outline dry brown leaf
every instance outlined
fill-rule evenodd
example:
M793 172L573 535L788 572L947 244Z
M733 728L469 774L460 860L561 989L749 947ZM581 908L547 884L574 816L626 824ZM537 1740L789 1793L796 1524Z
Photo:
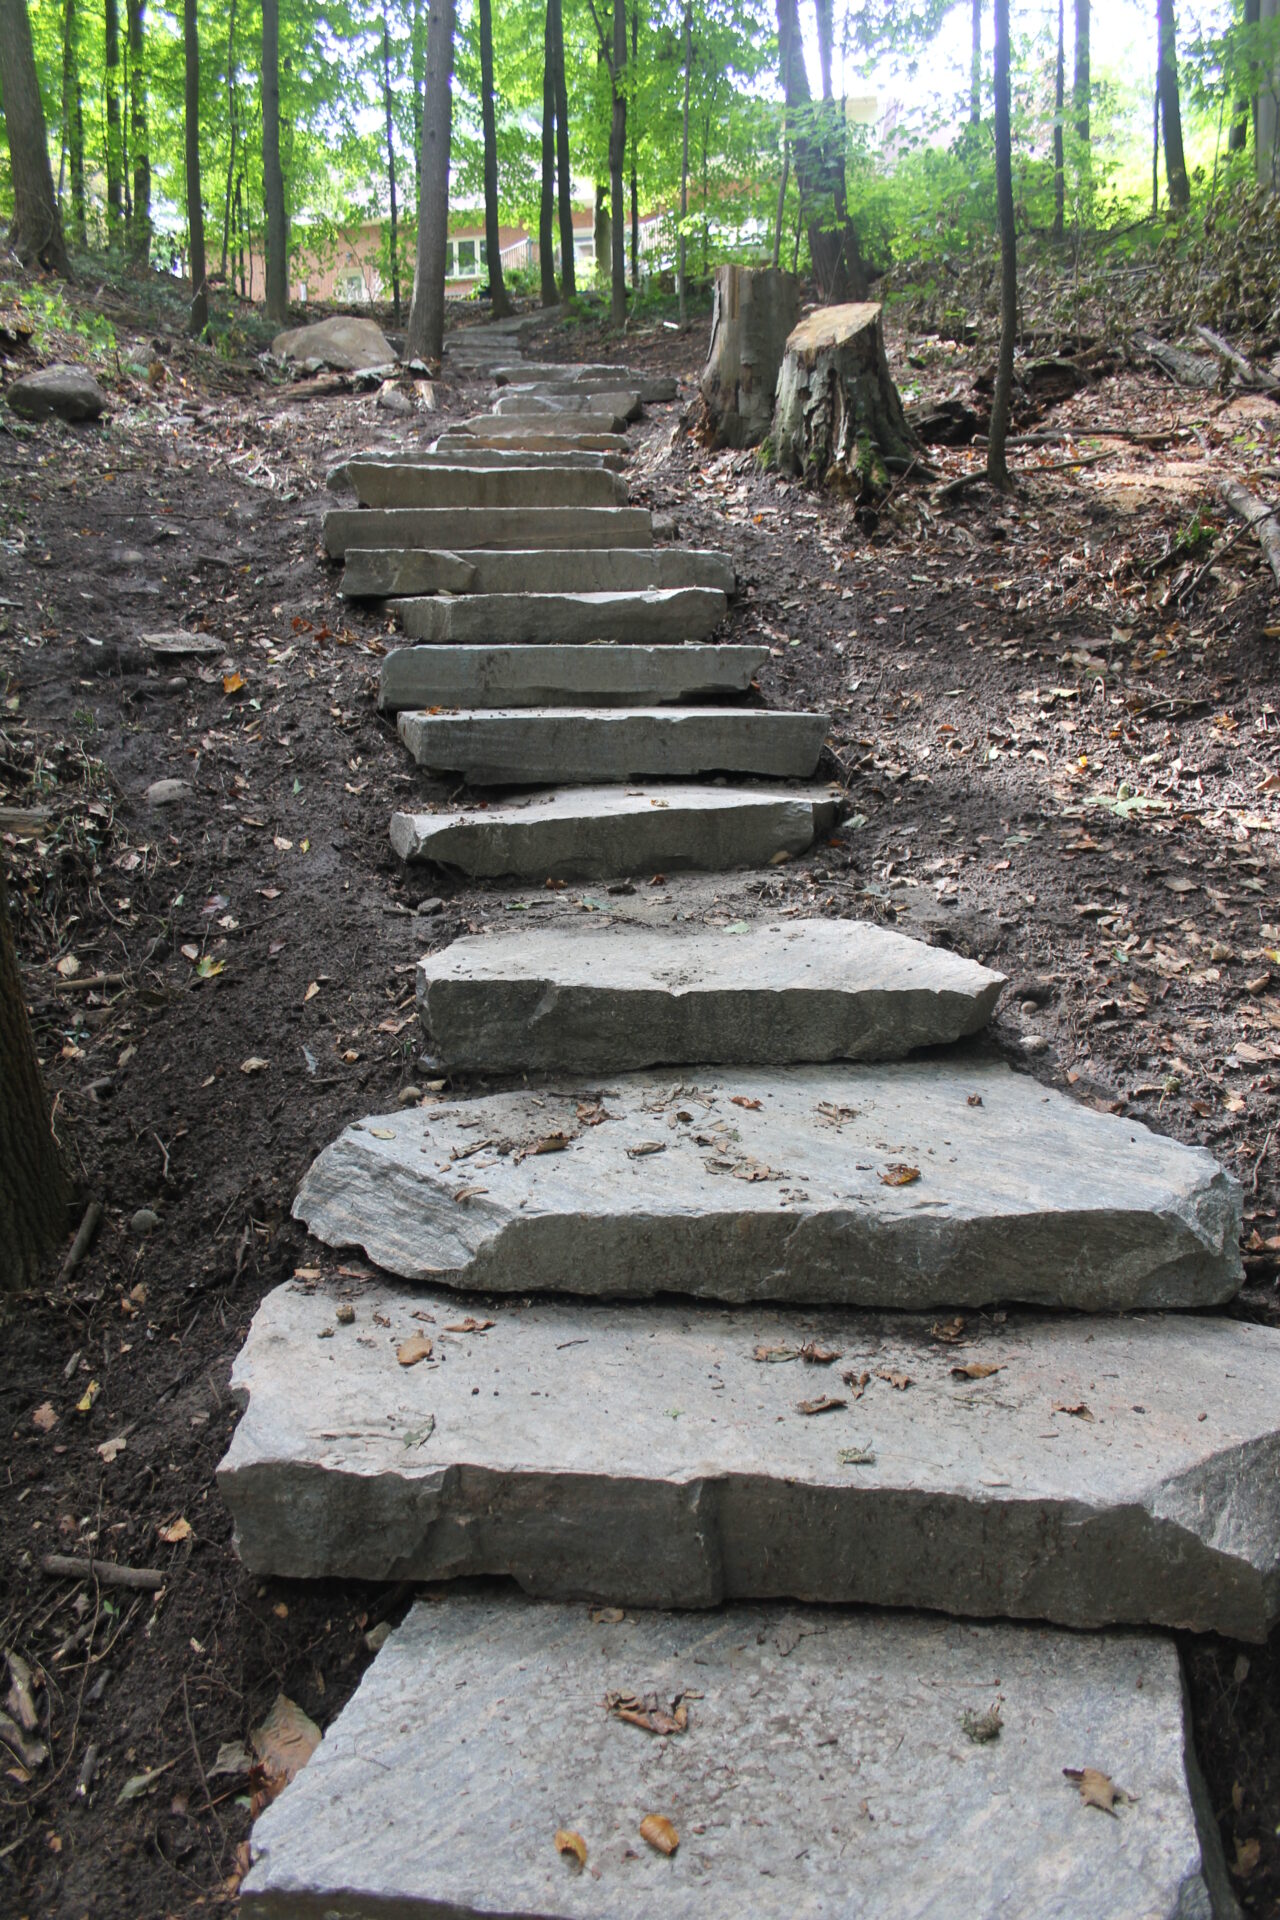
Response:
M588 1855L587 1846L581 1834L576 1831L562 1828L556 1831L554 1843L559 1854L573 1856L577 1861L580 1868L585 1868Z
M157 1528L160 1540L167 1544L176 1545L189 1538L193 1531L190 1522L184 1518L180 1517L171 1522Z
M495 1323L492 1319L479 1319L473 1316L467 1316L463 1321L446 1325L444 1331L458 1334L481 1333L493 1327Z
M947 1344L958 1344L965 1338L966 1322L963 1316L958 1315L943 1323L934 1323L931 1327L932 1337Z
M904 1187L914 1183L921 1178L920 1169L903 1163L893 1163L879 1176L881 1183L891 1187Z
M1002 1363L988 1363L976 1361L963 1365L956 1365L951 1368L952 1377L974 1380L986 1379L1002 1370Z
M823 1347L819 1343L810 1341L804 1344L799 1350L799 1357L806 1365L825 1366L833 1363L841 1357L841 1351Z
M855 1400L861 1397L863 1392L870 1381L871 1376L868 1370L858 1371L851 1369L843 1372L841 1376L842 1381L851 1391L851 1397Z
M279 1794L308 1762L320 1742L320 1730L304 1711L281 1692L265 1720L250 1732L250 1742L260 1765L254 1770L254 1801L265 1806Z
M1261 1850L1259 1838L1253 1837L1243 1840L1236 1836L1235 1841L1235 1859L1230 1870L1236 1877L1247 1878L1254 1873L1259 1863Z
M783 1345L774 1345L760 1344L754 1350L753 1358L757 1363L774 1364L790 1362L800 1358L802 1349Z
M1093 1422L1095 1417L1086 1402L1070 1403L1054 1403L1052 1411L1058 1412L1087 1421Z
M266 1071L269 1065L268 1060L260 1056L252 1055L241 1062L240 1071L246 1075L252 1075Z
M243 676L237 671L223 675L222 682L224 695L232 695L243 690L246 683Z
M842 1397L832 1396L825 1396L802 1401L797 1404L797 1410L803 1415L812 1416L843 1408L849 1403Z
M730 1103L740 1108L752 1111L759 1111L762 1104L760 1099L743 1096L732 1096Z
M679 1836L671 1821L665 1815L649 1814L641 1821L639 1829L640 1835L653 1849L668 1856L675 1854L679 1844Z
M687 1731L689 1720L684 1693L675 1696L668 1708L662 1705L655 1693L640 1696L633 1693L611 1692L605 1696L605 1708L614 1717L650 1733L663 1736L679 1735Z
M58 1415L52 1404L46 1401L34 1410L31 1417L33 1426L42 1433L49 1433L58 1424Z
M904 1391L908 1389L912 1382L909 1375L888 1370L877 1370L876 1378L890 1384L895 1390Z
M1108 1775L1096 1768L1086 1767L1081 1769L1063 1768L1064 1776L1076 1783L1082 1800L1087 1807L1093 1807L1114 1817L1115 1803L1128 1803L1133 1797L1115 1785Z
M623 1608L611 1607L600 1607L592 1610L589 1617L593 1625L609 1625L621 1623L625 1617Z
M397 1350L397 1360L402 1367L409 1367L431 1357L433 1350L433 1343L430 1337L422 1333L416 1333L400 1344Z
M570 1143L572 1136L562 1132L554 1132L537 1140L527 1151L532 1156L540 1155L564 1151Z

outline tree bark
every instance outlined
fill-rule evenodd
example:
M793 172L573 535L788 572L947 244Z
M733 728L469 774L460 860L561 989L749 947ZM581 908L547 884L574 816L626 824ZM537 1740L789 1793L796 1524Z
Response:
M1184 154L1176 44L1176 28L1174 0L1157 0L1158 54L1158 95L1162 123L1166 179L1170 206L1179 211L1189 208L1191 196Z
M611 226L607 183L596 182L594 189L594 203L593 230L596 273L599 278L603 276L611 254Z
M1076 132L1087 153L1091 137L1091 0L1075 0L1075 29L1073 83L1073 103Z
M278 0L262 0L262 137L266 243L265 300L267 316L277 325L286 326L288 318L288 245L286 201L280 152L280 84L279 79Z
M638 118L633 98L629 111L630 167L630 228L631 250L631 282L633 290L638 291L640 282L639 263L639 213L637 145L638 139ZM638 71L639 33L639 0L632 0L631 13L631 72L634 76Z
M0 866L0 1291L16 1289L35 1280L41 1256L65 1231L70 1189L59 1148L52 1132L49 1110L30 1028L15 954L4 869ZM6 68L6 115L11 110Z
M544 35L543 112L541 139L541 184L539 214L539 253L541 302L544 308L554 306L558 299L554 267L555 137L555 43L552 0L546 0Z
M118 0L104 0L104 86L106 117L106 164L108 228L113 235L123 220L123 167L120 88L119 84L120 48Z
M432 0L429 7L416 267L407 333L407 353L438 364L443 354L445 265L447 249L449 168L452 125L452 88L456 0Z
M225 280L227 273L231 226L232 191L236 165L238 133L235 82L235 35L237 0L230 0L228 29L227 72L229 155L225 187L223 233L221 254L220 277Z
M1276 138L1280 118L1280 57L1267 85L1260 87L1255 101L1255 137L1256 169L1259 182L1275 189L1280 182L1277 177L1277 167L1280 160L1280 139ZM1280 0L1261 0L1259 11L1259 24L1266 26L1280 19Z
M72 202L76 236L82 246L88 242L83 107L83 96L79 73L77 69L73 113L73 127L71 148Z
M970 124L977 127L981 122L982 114L982 30L983 0L971 0L970 112Z
M9 246L24 264L37 263L69 278L69 266L54 188L26 0L0 0L0 90L8 142L14 209L9 230Z
M623 169L626 155L627 111L625 80L627 65L627 29L625 0L613 0L612 47L609 68L612 95L609 146L611 205L611 322L619 330L625 325L627 310L626 257L626 211L624 195Z
M751 269L729 263L716 270L709 353L699 384L713 428L714 445L740 447L760 444L770 429L779 369L799 312L799 287L794 275L773 269Z
M82 246L87 240L83 124L78 49L79 17L75 0L65 0L62 89L63 141L68 163L73 223L76 236ZM60 178L58 200L61 211L62 197Z
M411 33L411 74L413 94L414 193L415 208L421 198L421 164L424 86L425 52L422 21L422 0L412 0Z
M514 310L505 290L502 273L498 200L498 181L491 0L479 0L479 25L481 72L481 98L483 133L483 162L487 266L492 315L497 318L509 317Z
M130 220L130 252L135 264L144 267L149 264L152 237L151 192L145 40L145 0L127 0L129 63L129 108L130 150L133 172L133 190Z
M390 74L390 45L385 4L382 16L382 59L385 129L388 176L390 229L390 266L393 300L393 322L398 329L401 319L401 301L398 252L398 214L392 90Z
M833 0L814 0L819 53L822 99L826 101L832 100L832 68L834 33L833 18Z
M687 240L685 228L688 210L689 148L689 123L692 47L692 0L685 0L683 19L683 67L682 153L680 187L680 225L677 238L678 319L680 326L687 325ZM774 268L778 266L777 247L775 238Z
M1249 126L1253 103L1247 90L1240 95L1228 137L1228 151L1233 153L1244 152L1247 147ZM1260 0L1244 0L1242 24L1246 32L1258 26L1260 19Z
M572 182L570 165L569 128L561 0L549 0L553 17L554 49L553 65L558 185L559 224L561 248L561 290L566 301L576 294L576 263L572 200Z
M200 117L200 75L197 0L184 0L185 181L188 219L188 243L191 295L188 331L198 338L207 327L209 319L199 139Z
M844 119L837 102L827 100L814 107L805 68L797 0L776 0L781 72L801 206L820 298L825 303L843 303L866 295L867 277L856 232L849 218L845 196Z
M1007 462L1006 445L1011 414L1017 311L1016 221L1012 174L1010 0L994 0L995 44L994 58L995 134L998 214L1001 245L1001 332L997 372L990 425L986 473L991 484L1006 492L1012 488Z
M1054 207L1053 238L1063 238L1065 226L1065 0L1058 0L1057 47L1055 70L1055 113L1053 143L1054 171Z
M904 472L918 461L918 442L908 423L884 353L880 304L857 303L819 309L800 322L787 339L778 378L772 430L774 461L784 469L848 489L861 499L877 499L889 488L891 472Z

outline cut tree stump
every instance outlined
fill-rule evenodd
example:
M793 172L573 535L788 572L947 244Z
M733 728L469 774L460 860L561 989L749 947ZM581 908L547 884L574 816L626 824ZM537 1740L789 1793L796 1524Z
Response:
M718 267L715 283L710 348L700 384L717 446L745 447L758 444L770 430L778 372L799 308L799 283L794 275L776 269L753 269L731 264Z
M772 432L775 460L783 470L842 483L866 498L886 491L890 474L919 465L919 441L907 420L886 360L879 303L861 303L818 309L802 320L789 336L778 381Z

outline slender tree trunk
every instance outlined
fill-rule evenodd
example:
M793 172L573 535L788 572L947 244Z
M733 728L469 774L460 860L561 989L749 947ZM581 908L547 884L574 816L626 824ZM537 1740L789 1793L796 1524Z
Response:
M130 252L136 264L145 268L149 263L152 237L151 186L145 46L145 0L127 0L129 59L129 116L133 187L130 240Z
M385 5L382 16L382 64L390 217L390 266L393 300L393 324L398 328L401 321L401 304L398 250L398 212L392 93L390 71L390 45Z
M970 116L970 123L976 127L982 122L982 78L983 74L982 37L983 0L971 0Z
M189 331L198 338L208 325L208 300L199 141L200 119L200 75L197 0L184 0L185 156L185 177L188 221L191 300Z
M487 266L492 312L495 318L509 317L514 310L505 290L501 259L499 212L491 0L479 0L479 24L481 71L481 98L483 133L483 162Z
M75 86L75 35L76 25L75 0L64 0L61 90L61 121L59 170L56 197L61 215L65 213L65 187L72 135L73 105Z
M1259 182L1270 187L1274 191L1280 182L1277 178L1277 164L1280 160L1280 141L1277 137L1277 129L1280 118L1280 58L1278 58L1266 85L1260 87L1254 101L1256 170ZM1272 27L1280 17L1280 0L1260 0L1259 24Z
M118 0L104 0L104 87L106 111L106 165L108 229L113 236L123 220L121 110L119 77L120 65L120 45Z
M132 194L130 182L130 136L128 106L130 95L131 54L126 23L126 30L122 49L121 84L121 120L120 127L121 149L121 177L123 197L123 216L126 240L132 224Z
M82 246L87 245L87 201L85 171L83 96L79 75L77 71L73 115L73 127L71 153L72 201L76 237Z
M828 100L816 107L812 101L804 60L797 0L776 0L781 74L803 219L808 232L811 256L820 299L827 304L865 298L868 281L856 231L847 214L844 155L845 122L837 103Z
M1229 132L1228 151L1234 153L1246 151L1252 104L1247 92L1240 96ZM1258 26L1260 19L1260 0L1244 0L1242 24L1247 31Z
M833 18L833 0L815 0L815 10L820 66L820 74L822 97L824 101L832 100L832 68L834 33Z
M265 303L268 318L277 325L286 326L288 318L288 247L286 202L280 151L280 99L278 22L278 0L262 0L262 142L266 240Z
M561 246L561 287L564 299L572 298L576 292L576 265L570 163L569 128L561 0L549 0L554 36L553 69L558 186L559 223Z
M1055 112L1053 145L1054 167L1054 210L1053 235L1055 239L1063 238L1065 226L1065 0L1058 0L1058 29L1055 74Z
M611 231L607 183L596 181L594 189L593 232L596 275L602 278L606 272L611 253Z
M448 225L448 194L452 117L452 87L456 0L429 0L416 268L407 332L407 353L438 364L443 354L445 272Z
M1159 171L1161 116L1161 92L1157 73L1153 102L1153 121L1151 167L1152 196L1151 209L1153 218L1157 213L1159 206Z
M411 21L411 74L413 94L414 173L415 193L415 208L420 198L421 188L421 165L425 55L422 0L412 0Z
M680 224L677 243L678 299L678 319L681 326L687 325L687 239L685 227L688 211L690 88L692 59L692 0L685 0L683 19L683 66L682 150L680 190ZM777 248L775 243L775 268L777 264Z
M631 100L629 114L630 154L630 224L631 246L631 282L633 289L639 290L639 225L637 148L638 140L638 119L634 99ZM634 77L638 72L639 0L632 0L631 15L631 73Z
M625 325L627 309L626 264L626 213L623 172L626 154L627 110L626 94L627 48L626 0L613 0L612 47L609 67L612 100L608 159L609 163L611 199L611 322L618 329Z
M547 0L544 24L543 113L541 140L541 185L539 211L539 257L541 302L544 308L554 306L558 300L554 264L555 164L556 115L555 110L555 41L552 0Z
M246 296L246 260L245 237L246 226L244 206L243 183L243 174L236 177L234 196L234 229L236 236L236 257L239 288L241 298Z
M1075 33L1073 79L1073 102L1076 132L1087 154L1091 137L1091 0L1075 0Z
M225 280L227 274L231 224L232 191L237 158L238 128L237 100L235 84L235 37L237 0L230 0L228 29L227 78L229 140L229 157L226 177L220 277Z
M1174 0L1157 0L1158 48L1158 90L1163 133L1166 178L1170 207L1180 211L1189 207L1191 196L1184 155L1177 57Z
M64 1233L70 1188L52 1127L16 960L4 869L0 865L0 1292L16 1289L35 1281L41 1257ZM11 125L8 58L4 62L6 120ZM0 35L7 33L9 22L0 11Z
M85 244L87 236L82 108L78 50L79 20L75 0L65 0L62 89L63 149L69 173L73 228L80 243ZM62 175L60 170L58 201L60 212L63 206Z
M987 475L993 485L1005 491L1012 489L1005 452L1011 412L1015 342L1017 327L1017 275L1015 210L1012 178L1010 0L994 0L994 57L995 135L998 211L1001 245L1001 332L996 382L989 431Z
M9 246L25 265L37 262L52 271L69 277L69 265L54 189L26 0L0 0L0 89L9 149L13 210L9 231Z

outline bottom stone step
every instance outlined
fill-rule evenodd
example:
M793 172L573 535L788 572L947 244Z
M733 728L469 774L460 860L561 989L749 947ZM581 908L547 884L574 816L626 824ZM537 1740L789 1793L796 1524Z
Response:
M956 1624L929 1618L739 1609L713 1618L656 1614L591 1617L587 1610L478 1598L416 1606L385 1646L305 1769L258 1821L239 1905L243 1920L299 1920L299 1916L575 1920L809 1920L1009 1920L1233 1920L1237 1912L1193 1758L1177 1650L1163 1638ZM623 1719L610 1697L652 1694L677 1731L658 1735ZM1118 1792L1111 1819L1088 1804L1067 1769L1096 1769ZM670 1822L665 1852L645 1842L641 1822ZM564 1833L585 1852L585 1865L556 1847Z
M839 800L825 788L778 791L727 786L671 784L630 792L604 786L540 795L498 807L393 814L390 829L393 849L404 862L444 864L474 877L607 878L664 870L722 871L768 864L779 856L801 854L836 820Z
M381 668L379 706L392 713L410 707L529 708L549 706L568 698L577 706L651 706L656 703L745 692L769 656L767 647L696 645L428 645L394 648L385 658Z
M826 715L745 708L707 707L578 708L563 705L525 710L492 709L443 713L403 710L397 719L401 740L420 767L456 773L474 786L530 786L558 781L621 782L642 778L686 778L717 773L789 779L808 779L815 773L829 721Z

